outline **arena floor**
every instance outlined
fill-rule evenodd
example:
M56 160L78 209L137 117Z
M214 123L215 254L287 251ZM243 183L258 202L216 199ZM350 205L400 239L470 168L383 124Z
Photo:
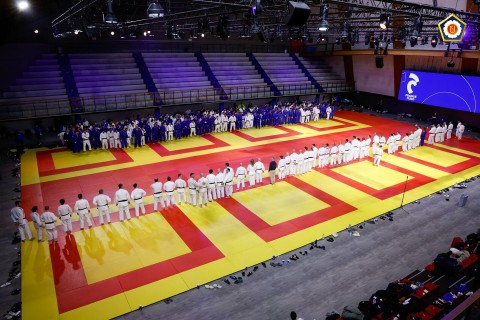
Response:
M315 169L303 175L289 178L272 186L264 175L264 184L237 192L229 199L222 199L203 208L193 207L186 204L154 214L151 194L145 198L147 215L120 223L113 204L110 209L114 212L112 224L101 226L95 216L93 229L81 231L75 221L73 236L66 236L59 227L59 244L28 242L22 243L22 305L24 319L108 319L178 294L302 246L315 240L377 216L400 206L407 176L405 203L409 203L470 177L480 175L480 142L466 138L390 155L384 153L381 167L373 167L371 158L334 168ZM334 120L291 126L248 130L197 137L134 149L106 151L100 150L75 155L65 148L28 150L22 159L22 204L27 214L33 205L56 207L60 198L65 198L72 207L79 192L90 202L101 187L111 198L121 182L129 191L135 182L150 194L150 185L155 177L165 182L167 176L175 177L181 171L186 177L190 172L207 173L208 169L224 168L224 163L229 161L234 170L241 161L244 165L260 156L266 165L270 158L306 146L337 142L356 135L362 137L376 132L387 135L394 131L406 132L413 129L412 125L363 114L338 111ZM96 208L91 211L96 217Z

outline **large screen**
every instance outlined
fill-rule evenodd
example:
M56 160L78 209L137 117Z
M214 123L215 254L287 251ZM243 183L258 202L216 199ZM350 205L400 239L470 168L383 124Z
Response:
M480 77L434 73L415 71L403 70L398 99L418 103L476 113L480 113Z

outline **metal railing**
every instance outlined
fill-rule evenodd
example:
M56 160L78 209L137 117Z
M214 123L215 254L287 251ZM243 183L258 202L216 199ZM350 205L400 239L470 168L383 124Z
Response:
M106 112L150 108L158 106L167 106L193 104L252 99L271 98L276 97L268 84L263 86L244 86L224 88L210 88L183 90L162 91L153 93L148 93L83 97L72 97L67 99L30 101L9 99L4 101L0 100L0 121L18 119L35 118L101 112ZM293 96L312 95L320 93L313 84L306 83L302 84L281 84L276 86L283 96ZM325 93L352 91L344 81L328 81L319 83Z

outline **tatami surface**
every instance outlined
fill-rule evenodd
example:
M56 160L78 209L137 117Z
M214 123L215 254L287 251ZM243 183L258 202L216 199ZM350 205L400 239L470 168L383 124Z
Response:
M335 120L276 128L255 129L186 139L134 149L107 151L102 150L75 155L64 149L29 149L22 159L22 204L26 212L34 205L56 207L60 198L65 198L72 207L79 192L91 201L101 187L111 198L120 182L130 191L135 182L149 194L145 199L147 215L119 223L115 205L111 205L112 225L99 226L96 209L92 210L94 228L80 232L78 222L74 222L74 233L67 237L59 226L59 242L53 245L28 241L22 245L22 306L24 319L108 319L183 292L304 245L324 235L329 235L398 207L405 189L405 203L411 202L472 176L480 174L480 143L470 139L454 140L393 155L384 154L380 168L373 166L370 158L334 168L317 169L297 177L290 177L272 186L265 173L263 183L252 188L234 192L233 197L210 203L204 209L186 204L154 213L150 185L156 176L164 182L167 176L176 177L179 172L187 176L190 172L207 173L208 169L224 168L224 163L229 162L233 168L260 157L267 166L269 158L314 144L318 146L356 136L365 137L374 133L390 134L390 130L404 132L412 130L411 125L357 113L337 112Z

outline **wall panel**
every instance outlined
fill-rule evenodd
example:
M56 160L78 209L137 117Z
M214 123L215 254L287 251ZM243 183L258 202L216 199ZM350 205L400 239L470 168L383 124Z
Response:
M371 55L353 56L353 64L355 83L355 89L359 91L375 93L390 96L395 96L394 83L394 69L393 56L383 56L384 64L384 68L376 68L375 63L375 55Z

